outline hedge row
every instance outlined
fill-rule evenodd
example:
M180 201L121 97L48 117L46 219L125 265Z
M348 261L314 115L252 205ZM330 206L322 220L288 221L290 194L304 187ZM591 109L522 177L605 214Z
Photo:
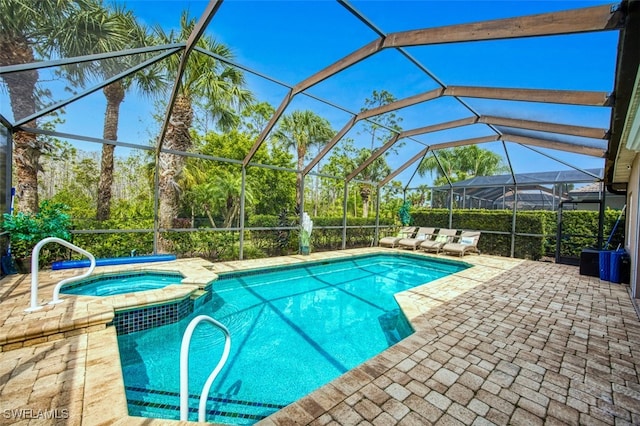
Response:
M246 226L253 228L295 228L290 230L255 230L245 232L243 254L245 259L294 254L299 252L298 217L256 215L251 217ZM498 232L494 233L484 232L479 242L480 252L508 257L511 253L511 236L513 212L509 210L461 210L452 211L452 228ZM557 213L550 211L525 211L516 213L516 234L534 234L539 236L518 235L515 239L514 255L519 258L536 259L555 256L557 225ZM239 257L239 233L235 231L199 231L195 232L166 232L162 236L173 243L173 252L180 257L201 257L211 260L233 260ZM136 254L148 254L153 252L153 232L138 233L124 232L109 234L73 234L73 242L100 257L130 256L134 249ZM582 248L597 247L598 211L563 211L563 238L560 242L560 255L578 257ZM342 218L315 217L311 243L312 252L342 249ZM375 219L349 218L346 239L346 248L365 247L375 244ZM413 225L439 228L449 228L449 209L419 209L412 212ZM603 236L606 241L619 215L619 211L607 210L605 214ZM624 223L620 222L608 248L615 248L624 241ZM396 231L400 227L389 220L381 220L380 226L387 228L389 232L381 232L380 237ZM125 223L105 223L106 228L133 228ZM138 228L153 227L151 220L136 224ZM336 227L332 229L320 229L324 227Z
M268 230L262 231L254 230L247 233L252 245L269 256L284 255L297 253L299 249L299 234L297 229L291 230ZM342 218L328 217L313 217L314 227L312 231L311 246L312 251L325 251L342 249L343 225ZM348 228L346 235L346 248L366 247L374 244L375 228L365 228L365 226L375 226L375 219L365 218L349 218L347 225L355 228ZM255 215L250 219L248 226L253 228L260 227L295 227L298 219L294 217L285 218L265 215ZM394 225L391 221L380 220L380 226L386 226ZM324 227L338 227L330 229L320 229Z
M553 211L516 211L516 226L515 230L517 234L535 234L540 236L515 236L514 257L538 260L543 257L555 257L558 223L558 213ZM479 248L484 253L510 257L511 249L511 234L513 219L513 210L471 210L461 209L452 211L452 228L484 231L503 232L508 234L484 233L479 241ZM582 249L597 247L598 211L576 210L574 211L564 211L562 215L562 230L563 238L560 242L560 255L570 257L578 257ZM420 209L412 212L415 225L449 228L449 209ZM606 241L619 215L619 211L607 209L603 221L603 235ZM624 221L620 221L609 248L615 248L624 241Z

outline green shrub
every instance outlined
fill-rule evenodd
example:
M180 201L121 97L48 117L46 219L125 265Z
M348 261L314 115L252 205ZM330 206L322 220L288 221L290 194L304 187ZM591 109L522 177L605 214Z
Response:
M452 228L459 229L500 232L505 234L484 233L479 242L479 248L482 253L503 256L511 256L511 235L513 216L513 210L475 210L457 209L452 211ZM545 256L555 257L557 233L557 211L521 211L516 213L516 234L535 234L533 235L515 235L514 257L537 260ZM568 211L564 210L562 217L562 226L563 238L560 242L560 254L564 257L578 257L583 248L597 247L598 212L582 210ZM413 214L415 225L449 228L449 209L428 209L417 209ZM620 212L607 209L603 219L603 233L605 241L611 231ZM609 248L615 248L624 241L624 221L620 222Z
M252 215L246 223L247 227L283 228L290 227L294 229L277 229L245 231L243 253L244 259L296 254L299 250L298 217L283 212L279 215ZM457 209L452 212L452 228L484 231L478 246L482 253L508 257L511 253L511 237L513 214L512 210L477 210ZM520 211L516 217L516 234L514 250L515 257L538 260L543 257L555 257L558 212L548 211ZM193 232L167 232L162 235L172 243L172 251L180 257L202 257L212 261L237 259L239 250L239 233L234 231L197 231ZM72 242L100 257L129 256L134 248L137 254L149 254L153 252L153 232L121 232L110 234L73 234ZM563 212L563 238L560 242L560 252L562 256L578 256L583 248L597 246L597 237L598 212L578 210ZM338 250L342 248L343 222L342 217L315 217L311 241L311 251ZM349 217L347 221L346 248L367 247L374 243L375 233L375 219ZM449 209L424 209L412 211L414 225L441 228L449 228ZM151 229L154 223L150 218L79 223L87 229ZM603 236L605 243L619 215L619 211L609 209L605 211ZM620 222L609 247L614 248L624 241L624 221ZM392 219L381 219L380 226L389 228L396 233L400 225ZM383 230L380 236L389 234Z
M33 248L43 239L49 237L55 237L69 241L72 239L69 230L71 226L71 221L66 205L45 200L40 205L38 213L34 214L21 212L11 215L7 213L3 214L2 228L9 233L10 237L12 255L17 259L22 259L31 256ZM39 256L40 265L47 264L63 255L65 248L57 244L49 244L42 247Z

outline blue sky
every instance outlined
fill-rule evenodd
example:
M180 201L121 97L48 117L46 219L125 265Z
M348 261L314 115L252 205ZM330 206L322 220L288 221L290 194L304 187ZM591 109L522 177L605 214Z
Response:
M375 34L338 3L330 0L302 1L241 1L225 0L209 25L208 33L232 48L237 62L287 84L294 85L376 38ZM617 31L588 34L452 44L406 48L408 52L446 85L462 85L575 90L612 91L614 80ZM563 1L354 1L350 3L385 33L608 4L603 2ZM312 87L310 93L354 112L358 112L373 90L388 90L398 99L436 88L437 84L397 51L387 49ZM582 107L472 99L464 99L471 107L481 114L609 128L609 108ZM147 25L160 25L166 29L178 27L181 10L187 8L192 16L199 17L208 2L197 0L172 1L150 0L126 0L125 4ZM453 98L442 98L398 111L404 130L470 116L470 112ZM129 93L125 101L120 133L120 140L140 143L154 131L148 119L151 102ZM429 144L492 134L484 125L474 125L454 130L419 136L406 142L396 155L389 155L388 162L396 167ZM68 111L82 111L87 119L76 120L69 113L64 131L74 132L91 127L90 135L100 137L104 107L100 105L101 93L96 93ZM567 167L518 145L508 143L509 156L516 172L560 170ZM336 131L350 119L350 114L304 96L297 96L287 110L311 109L330 121ZM247 82L257 98L276 106L282 101L287 89L258 77L247 74ZM603 167L604 160L537 148L581 168ZM368 144L369 139L357 125L347 136L355 140L357 146ZM505 157L502 143L487 143L481 147L493 150ZM414 171L410 168L398 178L405 181ZM90 144L83 144L83 149L100 149ZM602 141L586 141L595 145L603 145ZM427 177L415 183L429 183Z
M376 34L335 1L227 1L222 5L209 26L210 32L219 40L233 48L237 61L250 68L292 85L299 82L376 38ZM408 52L447 85L462 85L577 90L612 91L617 39L617 32L452 44L407 48ZM385 33L547 12L606 4L601 2L555 1L355 1L351 4ZM310 93L357 113L374 90L387 90L398 98L414 95L439 86L395 50L385 50L312 87ZM468 99L468 103L480 113L511 116L520 118L608 128L610 109ZM450 97L429 102L399 111L403 128L408 129L469 116L469 111ZM510 159L517 172L564 169L565 166L518 145L508 144ZM346 123L350 115L299 95L286 111L309 108L328 119L337 131ZM415 138L427 144L492 134L480 124L459 129ZM287 90L253 77L248 79L257 97L278 106ZM586 168L603 167L603 160L567 153L539 149L567 162ZM390 155L388 162L396 166L424 147L407 140L397 157ZM130 2L143 17L143 11L148 11L150 21L164 15L144 2ZM346 135L364 144L368 138L356 127ZM191 1L188 8L195 14L203 9L206 2ZM501 143L490 143L482 146L506 156ZM406 181L412 172L410 168L398 178ZM154 2L165 7L178 6L172 2Z

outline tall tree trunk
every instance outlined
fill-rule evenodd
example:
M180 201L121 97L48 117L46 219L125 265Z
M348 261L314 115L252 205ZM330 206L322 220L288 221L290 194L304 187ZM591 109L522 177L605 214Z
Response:
M174 219L179 215L179 188L177 182L178 178L184 167L185 161L185 156L168 153L160 153L157 173L159 173L159 208L158 212L160 228L172 228ZM184 95L180 94L175 101L168 125L163 147L170 150L187 151L191 146L191 140L189 132L193 118L193 111L190 99ZM167 252L172 250L170 241L160 235L158 239L158 249L162 252Z
M316 217L318 216L318 212L320 200L319 191L319 177L316 176L314 180L314 201L313 212L313 216Z
M208 205L204 204L206 205L203 205L203 209L204 209L207 216L210 222L212 228L216 228L217 227L214 220L213 216L210 209ZM195 227L195 224L193 224L192 227Z
M301 172L304 167L304 159L306 155L306 146L302 143L298 143L297 150L297 168L299 172L296 175L296 205L297 209L301 214L302 203L303 199L302 186L302 181L303 177Z
M96 219L101 221L110 219L110 210L112 194L112 189L114 169L114 155L115 145L103 144L101 162L101 169L98 187L97 208ZM125 96L125 91L121 81L117 81L105 87L103 91L107 101L103 133L103 138L109 140L117 140L117 136L119 117L119 108Z
M13 134L13 158L17 181L16 185L19 202L18 207L20 211L27 213L37 213L39 204L38 199L38 172L41 168L40 163L40 157L43 147L42 142L38 140L35 134L18 131ZM7 86L14 120L17 121L36 113L35 92L39 74L35 69L16 73L6 74L2 76ZM22 37L16 38L4 38L0 39L0 66L25 64L34 62L33 52L26 38ZM37 127L35 120L26 123L26 127Z
M302 191L302 170L304 167L304 157L306 153L304 147L298 146L298 168L299 172L296 175L296 206L298 211L302 213L301 208L302 210L302 199L303 195L301 189Z

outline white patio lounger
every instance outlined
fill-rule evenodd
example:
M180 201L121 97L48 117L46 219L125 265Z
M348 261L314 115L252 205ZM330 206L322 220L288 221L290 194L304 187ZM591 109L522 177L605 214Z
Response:
M458 255L461 257L468 253L479 253L477 246L481 233L477 231L463 231L459 237L457 242L448 243L443 246L441 250L445 253Z
M399 241L405 238L410 237L414 235L417 227L403 227L399 232L397 236L390 236L384 237L379 240L379 246L384 247L388 247L393 248L397 246Z
M416 250L421 243L430 239L435 231L435 228L429 227L420 227L417 232L415 238L405 238L401 239L398 243L398 248L405 248L409 249Z
M457 232L455 229L441 228L436 235L434 239L425 241L421 243L419 248L425 251L430 252L435 252L437 255L441 249L445 244L450 243L453 239Z

